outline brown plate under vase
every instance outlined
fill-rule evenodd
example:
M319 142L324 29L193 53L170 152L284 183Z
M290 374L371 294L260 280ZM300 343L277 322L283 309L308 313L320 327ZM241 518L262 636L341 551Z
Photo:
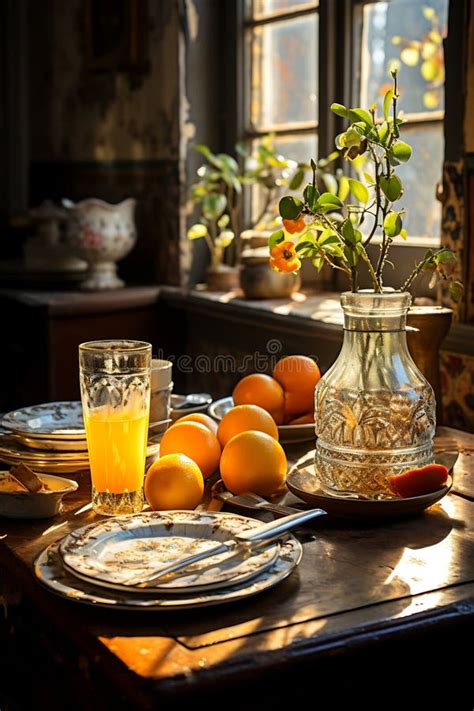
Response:
M399 518L420 513L439 501L448 494L453 484L453 478L451 474L458 456L457 453L445 453L436 455L436 462L447 466L450 473L447 485L442 488L431 493L415 497L374 500L369 499L338 497L327 494L321 489L319 480L314 470L314 462L304 462L292 468L287 477L286 484L289 490L296 496L312 506L321 508L331 515L354 519L376 519Z

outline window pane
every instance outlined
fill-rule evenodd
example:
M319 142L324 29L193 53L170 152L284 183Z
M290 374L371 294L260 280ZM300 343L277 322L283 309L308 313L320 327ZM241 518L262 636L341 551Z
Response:
M284 22L277 22L257 27L251 30L252 35L250 44L251 50L252 82L250 100L250 124L257 129L265 129L284 124L317 121L318 41L318 17L316 13Z
M441 220L441 203L435 198L436 184L441 178L443 155L443 131L441 122L417 127L416 125L403 127L402 136L413 148L413 154L409 162L396 168L397 172L404 185L404 194L400 201L400 205L406 208L406 214L403 218L404 225L407 229L409 236L440 238Z
M252 17L261 17L275 12L294 11L307 8L308 7L316 7L318 4L318 0L247 0L247 14Z
M401 97L400 107L406 114L434 111L444 109L444 62L442 40L446 33L448 0L392 0L388 2L378 2L367 4L363 8L361 45L360 52L360 92L362 106L368 106L381 98L390 84L389 69L393 62L400 68L399 80Z
M285 173L286 177L294 173L297 163L309 163L311 158L317 159L318 143L316 134L306 134L304 135L275 137L273 143L275 150L285 158L294 163ZM264 212L269 192L257 186L252 189L251 201L252 203L251 216L253 224L264 214L260 222L260 229L274 229L273 222L278 215L278 203L283 194L294 194L301 197L301 189L293 193L284 187L272 191L267 210ZM252 150L254 153L260 139L252 142ZM307 177L309 181L310 175L308 170Z

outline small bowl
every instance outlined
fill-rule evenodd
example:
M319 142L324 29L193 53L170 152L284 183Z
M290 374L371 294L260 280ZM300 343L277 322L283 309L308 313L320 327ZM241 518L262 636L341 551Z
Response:
M3 470L0 474L0 516L18 519L32 519L49 518L58 514L62 508L62 500L65 495L76 490L78 486L78 482L61 477L45 474L38 474L41 481L49 486L50 490L37 492L19 491L10 491L3 488L4 482L10 478L9 472Z

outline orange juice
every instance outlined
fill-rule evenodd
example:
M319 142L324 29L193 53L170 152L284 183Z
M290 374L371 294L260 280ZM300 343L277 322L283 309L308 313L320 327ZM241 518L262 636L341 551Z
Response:
M97 493L117 494L141 492L143 484L146 452L148 423L148 410L132 411L122 408L115 413L110 407L103 410L99 408L84 414L84 419L89 453L92 483Z

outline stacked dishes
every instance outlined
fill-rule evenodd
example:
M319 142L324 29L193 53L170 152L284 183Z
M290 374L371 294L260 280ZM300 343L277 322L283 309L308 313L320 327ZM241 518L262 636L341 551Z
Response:
M247 554L218 554L193 564L167 578L145 583L152 572L163 565L189 555L194 555L261 525L259 521L234 514L219 512L172 511L168 512L146 512L132 516L112 518L78 529L42 552L35 562L35 574L44 585L61 596L88 604L129 609L170 610L206 606L241 600L270 588L286 578L301 561L302 545L291 535L283 542L272 542Z
M57 474L65 474L89 468L87 445L82 413L81 401L63 401L36 405L9 412L0 421L0 461L10 465L15 465L21 461L35 471ZM158 455L160 435L149 436L147 451L147 465Z
M13 465L22 462L36 471L63 474L88 468L88 456L86 438L82 416L82 407L79 401L64 401L43 404L27 407L7 413L0 421L4 433L0 440L0 461Z

